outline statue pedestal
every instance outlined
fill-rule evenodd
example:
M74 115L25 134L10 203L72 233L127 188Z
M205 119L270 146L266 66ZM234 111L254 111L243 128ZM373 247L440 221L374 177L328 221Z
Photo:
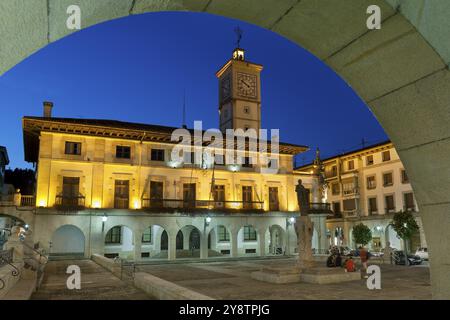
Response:
M262 270L251 273L252 278L260 281L278 284L295 283L304 282L302 283L325 284L338 283L352 281L361 280L361 274L359 271L353 272L345 272L345 269L341 268L337 268L319 267L315 266L315 267L300 269L292 267L282 267L278 268L274 267L270 268L263 268Z

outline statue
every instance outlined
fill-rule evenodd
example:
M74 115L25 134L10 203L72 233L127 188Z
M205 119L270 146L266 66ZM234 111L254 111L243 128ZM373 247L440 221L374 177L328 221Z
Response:
M298 261L298 265L299 269L311 268L314 264L312 252L312 238L313 236L314 224L309 216L301 216L297 218L295 225L295 229L297 234L298 244L298 254L299 252Z
M301 214L303 214L297 218L295 225L297 235L298 243L298 251L299 255L298 260L298 265L299 269L303 269L311 267L314 265L312 251L312 240L314 224L311 220L308 214L310 208L309 195L309 190L305 188L302 184L302 180L300 178L296 187L297 199Z
M309 191L302 185L302 181L303 180L299 179L295 190L297 194L297 199L300 211L302 213L306 215L308 214L309 206L310 208L309 199Z

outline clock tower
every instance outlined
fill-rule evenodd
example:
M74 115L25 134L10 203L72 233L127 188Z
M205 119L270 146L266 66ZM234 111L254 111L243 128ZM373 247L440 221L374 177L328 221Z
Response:
M251 128L257 131L261 128L261 91L260 76L263 66L245 60L245 51L240 48L236 48L233 52L232 58L215 74L219 80L219 101L220 129L223 133L228 129L241 129L246 130Z

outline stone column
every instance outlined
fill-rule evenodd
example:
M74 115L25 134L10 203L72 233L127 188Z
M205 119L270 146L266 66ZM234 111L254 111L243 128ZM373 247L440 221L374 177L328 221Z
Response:
M311 221L314 223L314 227L318 233L319 251L322 255L326 249L327 251L329 246L329 244L328 246L327 239L326 217L327 219L328 214L325 213L323 214L313 214L309 215L311 219Z
M15 206L21 206L21 196L20 189L17 189L13 197L13 201Z
M144 233L139 230L133 232L134 242L134 261L139 261L141 260L142 244L142 233Z
M175 260L176 258L176 232L173 232L169 233L168 231L168 260Z
M233 257L238 257L238 230L230 230L232 229L228 230L230 234L230 256Z
M265 251L266 243L265 239L266 241L265 233L266 229L264 228L260 228L260 229L257 236L258 238L259 256L263 257L264 256L266 255Z
M207 259L208 257L208 230L203 230L205 231L201 233L200 238L200 259Z

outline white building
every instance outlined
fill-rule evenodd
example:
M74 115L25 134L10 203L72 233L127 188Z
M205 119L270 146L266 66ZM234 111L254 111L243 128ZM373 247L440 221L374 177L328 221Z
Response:
M369 245L370 249L376 251L385 247L388 241L392 248L403 249L403 241L399 239L390 225L394 212L405 211L413 212L421 231L411 239L410 249L414 250L419 247L427 247L420 218L418 214L418 208L411 185L402 163L391 141L387 141L322 160L325 168L325 180L327 184L327 199L335 215L327 221L328 236L330 245L345 245L355 248L351 232L354 225L361 222L369 227L372 231L373 239ZM295 169L298 174L308 174L312 167L312 163Z

